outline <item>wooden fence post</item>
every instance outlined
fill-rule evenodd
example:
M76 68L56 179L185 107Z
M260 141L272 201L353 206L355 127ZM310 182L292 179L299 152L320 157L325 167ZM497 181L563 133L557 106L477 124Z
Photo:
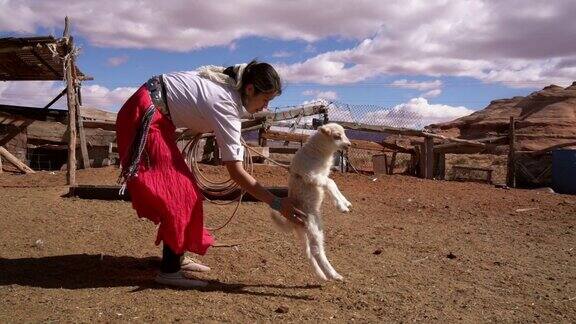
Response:
M432 179L433 177L434 156L433 151L433 145L434 145L432 137L425 137L423 144L421 144L420 157L421 161L420 162L421 173L421 177L425 179Z
M445 180L446 175L445 158L445 153L434 153L434 178L438 179Z
M67 42L67 52L65 58L65 70L66 74L65 77L67 85L66 94L67 92L68 120L68 129L69 133L68 144L67 184L72 186L76 184L76 142L77 138L76 123L76 95L74 89L73 71L74 63L72 58L73 54L73 43L69 33L69 20L66 16L64 36Z
M513 116L510 116L509 135L508 133L509 139L509 150L508 154L507 175L507 183L508 187L515 188L516 186L516 172L515 149L515 121Z
M260 127L258 131L258 138L259 146L265 147L266 145L267 147L267 139L263 136L266 131L266 130L264 127Z
M82 160L82 167L85 169L90 168L89 154L88 152L87 145L83 123L81 113L81 105L82 107L81 98L81 93L80 95L81 88L79 84L75 89L74 94L75 92L76 110L75 115L78 128L78 134L80 141L80 145ZM74 82L75 84L77 80L75 71L73 71ZM73 69L75 64L72 64Z

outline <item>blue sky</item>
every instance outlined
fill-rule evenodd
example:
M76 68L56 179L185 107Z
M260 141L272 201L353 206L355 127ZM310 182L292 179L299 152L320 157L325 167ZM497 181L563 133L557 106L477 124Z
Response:
M510 0L506 1L464 0L345 1L330 0L304 1L181 1L165 0L160 7L153 1L71 0L20 1L0 0L0 37L47 35L61 36L65 15L71 16L76 45L81 48L78 64L82 71L95 79L83 83L83 98L86 106L116 111L133 91L152 75L180 70L192 70L207 64L227 66L257 58L276 66L285 82L285 92L271 103L272 107L297 105L320 97L367 108L354 114L361 119L364 113L381 116L391 109L419 116L424 123L450 120L486 107L491 100L528 94L550 84L569 86L576 77L576 2L565 0ZM0 87L0 103L43 106L64 86L59 82L1 82Z

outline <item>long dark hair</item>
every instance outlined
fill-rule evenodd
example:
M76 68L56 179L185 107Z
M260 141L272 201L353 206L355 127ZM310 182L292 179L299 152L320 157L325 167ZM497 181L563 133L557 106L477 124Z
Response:
M252 60L245 68L242 77L242 81L240 87L240 92L244 97L245 93L245 86L248 84L253 84L255 90L254 94L256 95L260 93L277 93L279 96L282 92L282 86L280 78L276 70L268 63L259 62L256 60ZM228 75L237 81L237 76L232 66L225 68L223 73Z

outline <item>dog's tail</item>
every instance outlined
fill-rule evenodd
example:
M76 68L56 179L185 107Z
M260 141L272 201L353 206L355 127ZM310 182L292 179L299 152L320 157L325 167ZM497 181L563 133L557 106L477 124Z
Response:
M288 220L280 213L274 210L272 210L271 215L272 219L279 229L283 231L284 232L289 232L292 228L292 226Z

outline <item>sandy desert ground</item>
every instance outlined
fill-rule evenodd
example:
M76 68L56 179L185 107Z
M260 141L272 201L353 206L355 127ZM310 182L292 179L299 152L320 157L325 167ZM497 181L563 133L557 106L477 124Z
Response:
M334 178L354 206L350 214L340 214L327 202L324 206L327 252L335 267L345 278L344 282L321 282L315 278L293 238L274 229L267 206L260 203L244 203L235 219L223 230L214 233L220 244L233 246L213 247L200 260L214 269L198 277L210 281L208 288L196 290L169 289L153 283L159 260L160 248L154 245L155 227L151 222L137 218L129 202L93 200L63 197L67 192L64 172L39 172L32 175L0 173L0 322L117 322L121 321L150 322L182 321L187 322L321 321L400 322L422 321L427 322L576 322L576 197L533 190L507 190L484 184L426 180L399 175L379 177L376 181L359 174L335 174ZM78 171L78 182L82 184L114 184L118 171L115 167ZM279 186L286 185L286 171L272 167L257 167L255 176L265 184ZM212 226L224 220L233 207L206 204L207 223Z

